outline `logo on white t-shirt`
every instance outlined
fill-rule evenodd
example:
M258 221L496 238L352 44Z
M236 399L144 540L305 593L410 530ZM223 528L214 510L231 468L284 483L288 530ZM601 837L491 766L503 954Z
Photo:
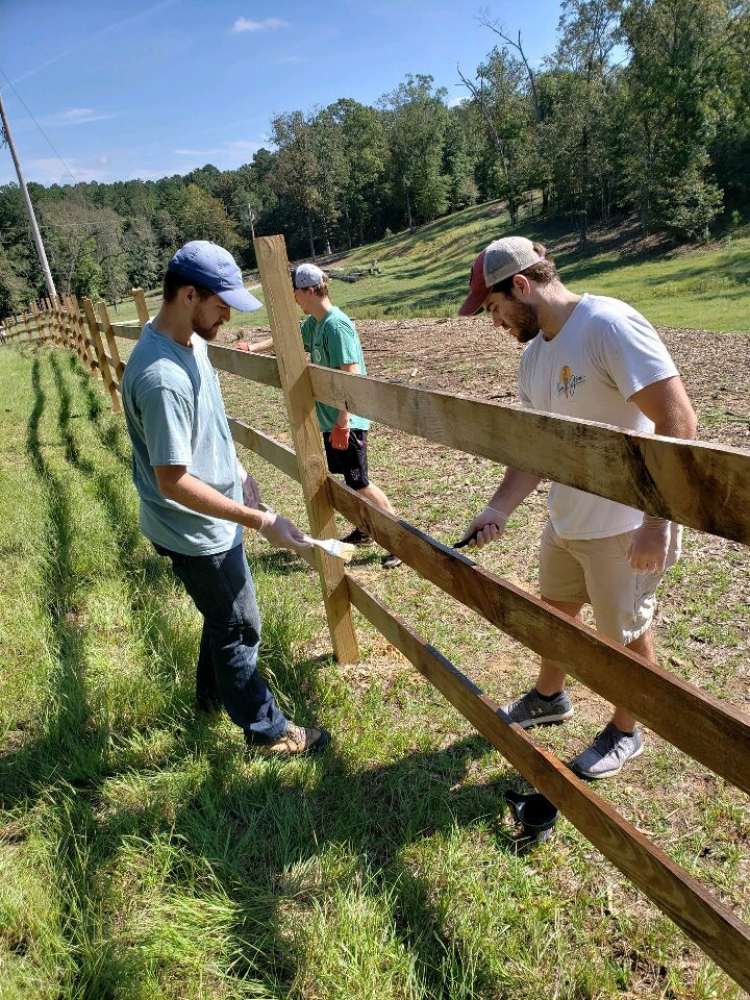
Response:
M585 376L578 375L574 375L571 369L568 365L564 365L560 370L559 379L557 385L557 393L558 397L564 395L566 399L573 397L578 386L586 381Z

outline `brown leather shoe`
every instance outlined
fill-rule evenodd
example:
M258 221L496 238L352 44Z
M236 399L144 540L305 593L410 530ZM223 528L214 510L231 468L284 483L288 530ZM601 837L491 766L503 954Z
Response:
M330 735L325 729L305 728L294 724L290 722L286 732L279 738L271 742L263 742L252 740L246 736L248 749L257 750L269 755L299 755L319 750L330 741Z

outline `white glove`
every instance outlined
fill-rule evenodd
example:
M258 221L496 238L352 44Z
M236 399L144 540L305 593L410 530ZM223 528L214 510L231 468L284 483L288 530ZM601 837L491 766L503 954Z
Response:
M252 509L256 509L260 502L259 484L252 478L238 461L238 465L242 487L243 501L245 506Z
M263 537L275 548L298 551L312 547L312 543L306 539L305 534L290 520L272 511L267 510L263 512L264 522L258 530Z
M659 573L664 572L670 544L671 525L670 521L644 514L643 524L633 532L626 555L634 572L639 573Z
M504 532L509 515L488 505L484 510L471 521L463 535L461 541L471 539L468 543L469 547L477 547L481 549L484 545L498 540Z

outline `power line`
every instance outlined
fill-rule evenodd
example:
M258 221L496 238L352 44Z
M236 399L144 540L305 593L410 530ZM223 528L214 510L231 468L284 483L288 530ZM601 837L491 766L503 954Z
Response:
M48 144L76 185L81 183L75 176L69 167L30 110L21 96L0 66L0 73L14 93L31 118Z

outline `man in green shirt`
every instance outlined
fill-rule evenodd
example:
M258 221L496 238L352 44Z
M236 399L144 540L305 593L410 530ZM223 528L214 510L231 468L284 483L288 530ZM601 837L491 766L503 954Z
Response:
M307 317L301 324L303 344L313 363L355 374L366 375L366 367L360 341L354 324L342 310L332 304L329 296L327 275L315 264L301 264L291 272L295 300ZM329 471L343 476L347 485L374 504L391 513L395 513L387 495L369 480L367 465L367 437L370 420L316 401L317 417L323 436ZM269 337L253 344L236 343L235 348L255 353L266 353L273 350L273 339ZM357 545L372 544L371 537L356 527L341 540ZM391 569L401 564L401 559L388 552L382 559L383 568Z

